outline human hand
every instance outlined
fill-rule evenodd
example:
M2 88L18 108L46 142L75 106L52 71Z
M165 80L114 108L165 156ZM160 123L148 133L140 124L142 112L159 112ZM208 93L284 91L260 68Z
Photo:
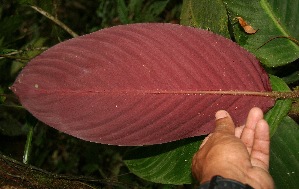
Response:
M269 127L267 122L263 118L263 113L261 109L257 108L252 108L249 113L247 119L246 124L243 126L235 128L233 121L229 114L225 111L221 110L216 113L216 127L214 132L207 136L201 145L199 151L194 155L192 163L192 171L194 176L202 183L210 181L213 176L219 175L225 178L232 179L251 186L256 189L270 189L274 188L274 183L272 178L268 171L269 167L269 151L270 147Z

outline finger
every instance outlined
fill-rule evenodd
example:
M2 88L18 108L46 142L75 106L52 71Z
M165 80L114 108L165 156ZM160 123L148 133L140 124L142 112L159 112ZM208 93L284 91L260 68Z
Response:
M209 134L206 138L205 136L205 138L201 144L199 148L200 149L204 146L207 141L212 135L214 133Z
M269 128L268 123L264 120L260 120L257 124L254 138L254 142L252 147L251 158L251 162L253 166L255 166L265 169L263 170L268 170L269 166L269 159L270 143L270 139Z
M256 107L255 107L251 109L248 115L246 123L241 135L241 137L240 137L242 141L246 146L249 153L251 153L252 148L254 140L255 130L257 124L259 120L263 119L263 113L261 109Z
M201 151L199 151L195 153L192 159L192 163L191 167L193 176L198 180L201 180L202 169L203 165L201 159L202 161L201 153L198 153Z
M216 127L214 132L217 132L225 134L230 134L234 135L234 132L235 126L231 117L227 112L223 110L219 110L215 115L216 119Z
M235 130L235 136L238 138L240 138L242 133L245 126L246 125L241 125L243 126L236 127Z

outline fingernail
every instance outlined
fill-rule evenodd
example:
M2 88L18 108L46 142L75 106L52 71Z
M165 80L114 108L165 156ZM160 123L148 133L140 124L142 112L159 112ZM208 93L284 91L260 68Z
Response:
M218 111L217 111L215 115L216 119L216 120L224 118L228 116L228 113L224 110L220 110Z

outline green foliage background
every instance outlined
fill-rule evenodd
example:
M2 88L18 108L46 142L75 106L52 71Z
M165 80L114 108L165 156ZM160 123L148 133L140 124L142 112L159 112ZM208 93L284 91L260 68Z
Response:
M141 22L165 22L176 23L210 30L233 40L257 56L269 74L273 90L280 91L289 91L299 86L299 68L298 64L299 50L298 42L299 36L299 0L278 1L266 0L254 1L222 0L119 0L115 1L101 0L94 0L90 1L80 0L69 1L65 0L1 0L0 9L0 139L0 153L53 173L70 175L79 177L70 179L84 181L88 186L97 188L104 187L127 188L192 188L196 182L191 177L190 166L192 156L197 149L203 137L197 137L160 145L155 145L147 147L120 147L89 143L58 132L38 121L22 108L16 98L9 89L21 69L33 58L48 48L62 41L72 38L70 34L43 15L31 8L32 5L39 7L64 23L79 35L86 34L103 28L121 24L127 24ZM277 101L275 107L267 113L266 118L271 126L271 166L270 171L275 180L277 188L296 188L299 184L297 177L299 170L299 128L298 124L299 106L298 100L282 99ZM246 34L235 20L238 15L259 31L253 35ZM273 38L280 36L291 37L297 41L287 38ZM89 179L79 180L83 176ZM32 141L28 140L32 135Z

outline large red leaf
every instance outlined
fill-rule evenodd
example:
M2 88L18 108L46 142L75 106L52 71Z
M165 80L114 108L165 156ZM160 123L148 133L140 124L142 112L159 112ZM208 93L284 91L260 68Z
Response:
M140 145L162 143L189 137L210 133L214 127L214 112L222 108L229 111L238 125L243 124L249 109L255 106L259 106L265 111L274 104L274 100L269 97L237 94L218 94L222 91L251 91L260 92L271 91L268 77L254 56L231 41L208 31L172 24L156 24L136 24L120 26L105 29L61 43L51 48L34 59L25 67L17 78L12 89L19 98L23 106L39 119L45 123L61 131L85 140L103 143L121 145ZM219 91L215 95L213 91Z

